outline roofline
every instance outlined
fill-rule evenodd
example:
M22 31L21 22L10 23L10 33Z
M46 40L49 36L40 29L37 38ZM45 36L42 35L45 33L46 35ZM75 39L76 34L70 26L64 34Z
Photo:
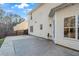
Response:
M40 3L38 7L34 8L33 10L28 13L28 15L32 13L45 4L46 3Z
M61 4L58 6L52 9L56 9L54 10L57 11L63 8L74 5L76 3L65 3Z
M64 4L59 4L61 5L57 6L56 7L51 9L49 15L49 17L52 17L56 11L61 10L63 8L74 5L75 4L77 3L62 3Z

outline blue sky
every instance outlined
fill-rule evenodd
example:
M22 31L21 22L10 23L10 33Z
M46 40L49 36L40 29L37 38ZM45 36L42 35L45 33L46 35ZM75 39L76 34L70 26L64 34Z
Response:
M25 18L26 17L28 12L29 12L34 8L36 8L38 4L34 3L5 3L1 4L1 7L7 12L12 12L17 14L20 15L20 16Z

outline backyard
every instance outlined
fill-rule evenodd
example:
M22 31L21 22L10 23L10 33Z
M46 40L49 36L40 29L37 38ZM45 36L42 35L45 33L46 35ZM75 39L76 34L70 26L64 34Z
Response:
M17 35L17 31L14 31L14 27L18 24L24 21L25 19L19 15L15 13L11 12L6 12L6 10L4 10L1 6L0 4L0 48L3 42L4 42L4 38L7 36L12 36Z
M4 41L4 42L0 49L0 57L1 55L4 56L79 56L79 52L77 51L72 50L67 48L65 48L61 46L56 45L53 41L44 39L45 38L41 38L28 35L20 35L16 36L9 36L5 37L5 42L4 40L3 38L0 42L1 43Z

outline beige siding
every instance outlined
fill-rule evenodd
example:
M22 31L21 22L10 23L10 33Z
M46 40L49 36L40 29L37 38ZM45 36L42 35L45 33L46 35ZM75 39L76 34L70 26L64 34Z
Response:
M51 19L48 17L50 10L60 4L45 4L39 8L32 13L33 19L31 20L29 20L29 26L33 25L34 29L34 32L32 34L29 30L29 34L31 34L39 37L48 38L47 35L49 32L52 37L52 27L49 26L49 24L52 24L52 19ZM40 24L43 24L43 30L40 30ZM52 38L51 36L50 40ZM35 23L36 22L38 23Z
M55 32L56 34L55 37L56 35L55 39L55 43L69 47L74 49L79 50L79 40L78 39L66 38L64 36L64 18L72 16L76 16L79 15L79 4L76 4L76 5L69 7L67 7L61 10L56 12L55 15L55 22L56 22L55 26L56 24L55 29L56 29Z

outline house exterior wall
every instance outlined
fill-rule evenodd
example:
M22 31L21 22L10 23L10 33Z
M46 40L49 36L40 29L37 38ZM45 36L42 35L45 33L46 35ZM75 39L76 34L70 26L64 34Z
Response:
M51 35L52 37L52 25L50 28L50 24L52 24L52 20L53 19L49 18L49 13L51 9L61 4L55 4L57 3L53 4L44 4L44 5L40 7L36 10L33 12L32 13L32 20L30 19L31 15L29 15L29 34L33 35L44 38L49 39L52 39ZM30 26L33 26L33 32L30 32ZM43 28L44 29L40 30L40 24L44 25L43 26ZM49 32L50 36L49 38L47 36Z
M25 30L29 29L28 28L28 22L26 21L25 21L21 22L21 23L16 25L16 26L13 27L14 31Z
M76 21L77 23L77 17L79 14L79 4L74 5L69 7L67 7L61 10L55 12L55 39L54 40L56 44L58 44L68 47L78 50L79 50L79 39L75 38L74 39L72 38L65 38L64 35L64 18L72 16L76 16ZM77 35L76 33L75 35ZM77 25L78 24L76 24L76 25Z

